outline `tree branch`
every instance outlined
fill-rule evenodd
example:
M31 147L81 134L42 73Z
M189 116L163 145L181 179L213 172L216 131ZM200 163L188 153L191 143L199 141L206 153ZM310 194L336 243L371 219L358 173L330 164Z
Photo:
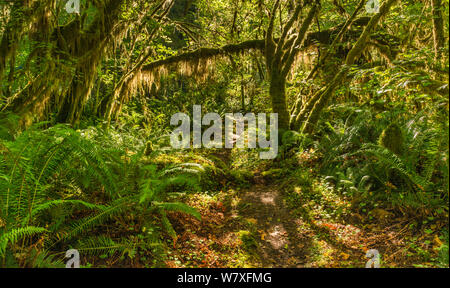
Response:
M295 41L288 51L286 52L288 56L286 61L287 62L283 64L282 73L284 76L288 74L291 68L294 61L295 57L300 49L301 44L304 40L306 33L308 29L311 24L314 17L318 11L319 8L317 4L314 4L311 8L306 18L303 22L300 28L300 30Z
M276 12L279 6L280 2L280 0L276 0L276 1L273 7L270 17L268 28L266 32L265 41L265 54L268 66L270 70L270 66L274 55L275 46L275 42L273 38L273 31L274 23L276 15Z

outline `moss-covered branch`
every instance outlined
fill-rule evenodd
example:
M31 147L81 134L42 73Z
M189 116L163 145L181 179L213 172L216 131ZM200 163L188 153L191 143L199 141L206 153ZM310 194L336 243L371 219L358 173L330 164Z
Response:
M253 49L264 50L264 40L249 40L236 44L232 44L226 45L220 48L200 48L191 52L188 52L166 58L167 59L158 60L143 66L141 71L153 71L153 69L164 66L168 66L182 62L193 61L200 59L205 59L212 58L229 54L239 53L245 51Z
M366 46L370 37L370 35L379 22L381 18L385 16L393 5L398 0L386 0L380 8L379 12L372 17L358 40L347 55L345 63L339 72L327 87L327 88L322 91L316 102L303 126L302 132L307 133L312 133L319 118L321 112L333 95L336 89L347 76L351 66L361 54Z
M159 67L175 65L179 63L192 61L194 62L202 59L206 59L223 56L225 55L241 53L250 50L258 50L264 52L266 48L266 39L256 39L254 40L249 40L234 44L228 44L218 48L212 48L204 47L188 52L183 53L152 62L143 66L142 68L142 72L151 71ZM303 48L318 44L325 45L330 45L335 37L343 26L341 24L332 28L318 32L311 32L306 35L303 44ZM360 28L368 24L371 17L361 17L352 22L351 26L358 29L350 30L345 34L343 41L350 41L358 38L361 34ZM294 37L286 40L286 43L293 43L298 37ZM396 39L397 38L391 35L386 35L390 38ZM381 35L374 35L372 36L378 39ZM279 38L277 38L273 41L278 42Z

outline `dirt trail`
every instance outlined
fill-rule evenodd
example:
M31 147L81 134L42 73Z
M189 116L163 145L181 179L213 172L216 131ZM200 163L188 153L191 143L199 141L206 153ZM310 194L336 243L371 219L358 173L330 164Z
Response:
M360 215L346 209L338 219L333 212L337 205L347 205L345 199L332 197L337 195L319 195L320 201L305 193L318 193L322 191L301 191L300 198L292 200L290 196L280 185L283 181L261 176L260 171L253 171L256 175L249 181L250 187L225 185L223 191L213 197L200 193L190 199L189 205L198 209L202 215L202 221L196 220L189 216L177 214L172 220L180 237L174 245L177 259L187 267L278 267L282 268L327 267L364 267L367 260L365 256L368 249L377 249L383 255L386 267L411 267L411 262L422 263L422 259L409 257L410 245L404 237L410 234L405 220L393 220L389 223L381 222L374 218L371 222L362 222ZM230 152L214 154L226 165L230 166ZM180 267L173 261L166 264L172 267ZM292 203L298 208L292 209Z
M298 267L364 267L367 261L366 254L367 249L377 249L382 254L385 267L408 267L425 261L422 256L412 254L411 243L406 237L412 237L414 231L409 228L408 219L401 218L381 220L377 218L365 219L356 211L350 210L348 200L329 191L315 190L300 190L299 199L292 200L277 183L283 183L282 179L262 177L261 172L257 170L247 189L240 186L235 189L233 183L221 193L218 199L210 201L208 205L198 206L204 218L202 223L192 222L188 227L197 234L187 233L179 240L194 239L196 244L193 249L184 245L189 253L195 254L199 251L210 256L199 265L195 262L192 267ZM232 170L230 150L224 152L215 153L215 157L219 159ZM424 235L430 243L437 242L432 235ZM186 226L188 219L180 223L180 231ZM196 239L204 243L210 243L208 247L197 243ZM343 210L339 213L334 213L337 207ZM297 209L290 209L293 202ZM423 249L433 249L434 245ZM198 201L192 201L194 207Z
M256 219L255 223L259 236L255 239L258 243L256 252L265 267L303 267L307 266L307 249L310 245L310 238L304 234L298 233L297 228L302 226L302 220L293 216L292 211L287 208L283 200L283 196L276 184L268 184L259 176L254 176L254 183L247 189L240 192L241 203L245 207L239 211L239 215L246 219ZM214 154L229 166L231 156L229 150L225 150L225 152Z
M245 203L245 207L240 213L244 218L251 219L256 219L256 226L260 236L257 240L258 243L257 252L265 268L266 267L303 267L307 262L307 256L305 251L309 240L301 235L297 230L301 220L294 218L292 214L284 203L282 195L277 186L273 185L255 184L249 189L242 192L241 201Z

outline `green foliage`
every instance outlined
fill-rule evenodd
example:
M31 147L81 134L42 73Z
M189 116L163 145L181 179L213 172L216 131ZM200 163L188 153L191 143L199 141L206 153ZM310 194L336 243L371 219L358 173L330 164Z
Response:
M257 252L254 250L258 247L258 243L256 240L254 235L249 231L242 230L240 231L239 232L239 237L242 242L244 249L248 251L249 252L253 253Z
M104 225L112 225L113 219L120 219L131 213L141 214L141 218L152 218L161 215L161 225L167 229L168 234L174 237L174 231L166 215L166 211L174 211L188 214L200 219L200 214L194 209L180 202L167 202L169 196L175 192L200 191L198 174L204 170L201 165L194 163L181 163L162 169L153 164L143 166L141 162L142 148L124 143L125 134L120 135L98 129L89 129L77 132L65 125L59 125L46 129L41 128L41 124L28 129L13 140L1 140L0 191L0 259L4 260L3 265L12 259L7 250L24 249L35 242L40 235L45 243L42 251L37 252L39 261L29 265L44 266L47 255L49 263L53 263L53 256L49 253L53 247L61 247L77 239L81 249L88 251L97 251L111 255L114 251L119 252L129 251L135 244L125 240L117 242L106 235L100 235L94 238L83 238L95 228ZM23 246L17 246L20 239Z
M280 179L285 173L286 172L282 169L278 168L273 168L275 169L270 169L262 172L261 175L266 178L270 180Z
M249 187L251 182L253 178L253 174L251 171L244 169L236 169L238 170L233 170L229 171L229 176L232 183L237 186L242 188Z
M394 153L398 155L402 153L403 149L403 143L404 141L402 132L399 126L395 123L391 123L387 128L383 130L382 134L380 135L379 142L380 145L388 149Z
M442 244L439 248L438 253L438 257L439 265L443 267L448 267L449 265L449 232L448 230L444 230L442 236L443 240L444 240Z
M144 153L147 157L148 156L153 152L153 146L151 141L148 141L146 144L146 145Z
M27 227L22 227L14 229L12 229L7 232L2 234L0 238L0 256L3 256L5 252L8 245L12 245L16 244L19 240L26 237L30 237L34 235L42 233L48 231L45 229L40 227L26 226Z
M374 201L386 201L395 207L406 207L412 212L425 211L427 207L445 207L445 202L448 198L448 154L447 143L448 134L444 127L433 124L437 119L433 111L423 111L413 118L399 117L395 125L391 122L392 113L380 113L376 114L370 109L365 108L359 109L351 108L343 111L338 105L332 113L340 116L335 121L335 126L322 136L317 146L323 157L321 165L322 173L328 176L326 179L347 195L352 195L360 201L364 198Z
M297 43L296 36L313 1L280 1L280 9L270 13L275 1L237 1L233 0L161 1L135 0L83 1L80 15L65 13L63 0L50 7L48 1L1 1L0 10L0 219L0 267L58 267L62 265L61 253L70 246L110 264L110 259L161 267L167 242L176 244L180 212L201 220L199 212L184 203L191 193L205 192L218 196L229 188L251 189L252 185L287 185L289 207L299 207L306 219L316 205L330 217L343 214L345 200L359 213L382 208L410 219L432 216L448 218L449 182L448 1L396 1L369 35L357 40L372 15L361 6L352 25L339 32L361 1L322 1L304 40ZM306 125L310 134L279 129L279 155L274 161L259 159L259 149L206 150L198 149L175 150L170 146L171 116L181 111L192 117L192 106L202 104L202 113L279 113L283 128L290 117L293 130ZM347 71L345 63L354 42L361 49L346 77L335 79L338 71ZM239 236L247 248L253 251L255 236L243 232ZM448 231L438 261L448 265ZM298 4L302 3L297 19L289 20ZM267 37L271 30L276 43L274 48ZM420 246L416 250L430 257ZM220 51L212 58L209 51ZM443 7L432 7L439 2Z

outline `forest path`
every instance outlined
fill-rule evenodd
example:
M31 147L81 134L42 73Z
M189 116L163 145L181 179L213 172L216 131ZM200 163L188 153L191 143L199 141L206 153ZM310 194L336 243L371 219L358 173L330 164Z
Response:
M343 267L364 267L367 261L365 256L368 249L377 249L384 255L383 260L390 267L411 267L411 262L420 260L407 257L408 242L403 239L409 230L405 219L394 219L388 223L374 218L371 222L362 222L361 217L357 212L346 210L337 214L336 209L342 206L348 207L347 200L329 190L301 190L293 194L289 185L293 179L263 176L262 170L253 170L253 176L243 184L231 177L223 180L223 188L217 194L209 195L202 192L191 195L186 204L198 209L202 216L201 222L187 215L178 214L171 219L179 236L173 247L173 253L166 262L167 267L251 267L274 268ZM212 155L221 160L230 170L234 169L230 153L226 151Z
M254 237L258 244L256 250L257 254L261 261L264 267L303 267L307 262L307 249L310 239L300 234L297 228L301 226L301 219L295 218L292 213L286 206L285 202L281 193L276 185L255 184L246 190L242 191L241 201L243 208L239 210L240 215L246 219L250 219L256 227L258 237Z
M260 260L263 267L303 267L307 266L308 256L312 243L312 239L297 229L305 224L300 217L295 217L292 212L287 206L277 183L268 183L257 171L250 187L243 189L239 192L240 203L238 204L237 215L243 218L244 222L251 223L252 237L257 243L255 250L253 254ZM231 154L229 150L214 155L220 159L229 166L231 161Z
M252 178L248 179L247 187L243 184L234 182L233 178L224 180L222 190L213 196L201 192L190 196L187 204L199 210L203 219L199 221L185 215L178 215L172 219L179 237L174 246L175 254L166 264L170 267L239 267L290 268L325 267L364 267L366 260L364 247L383 247L379 244L385 242L386 237L371 237L377 235L363 235L362 230L346 221L337 221L324 207L334 207L335 202L326 202L321 196L322 202L311 201L311 195L303 194L297 195L300 199L293 200L283 184L291 180L262 176L261 170L254 170ZM234 169L230 151L214 153L213 156L220 159L230 170ZM177 259L181 262L176 264Z
M367 264L366 252L370 249L377 249L382 257L384 267L414 267L426 262L422 256L413 254L412 248L414 232L407 217L380 217L375 214L370 218L364 218L357 209L352 209L350 199L318 183L310 186L297 183L295 176L283 178L264 173L266 167L239 171L239 163L243 160L226 149L210 154L232 173L220 179L221 187L210 194L204 192L192 194L187 200L187 204L197 209L202 215L201 222L190 216L178 213L171 219L179 236L165 265L169 267L210 267L214 268L231 267L292 268L323 267L331 268L346 267L362 268ZM430 254L435 253L440 241L423 234L419 240L428 237ZM387 212L378 207L375 212Z

